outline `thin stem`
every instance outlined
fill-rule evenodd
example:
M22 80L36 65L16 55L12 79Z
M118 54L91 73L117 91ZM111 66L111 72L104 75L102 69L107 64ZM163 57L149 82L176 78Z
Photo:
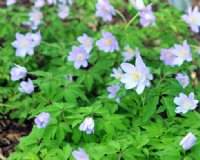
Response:
M200 47L195 45L189 45L193 48L199 49Z
M123 22L127 24L127 21L123 14L118 10L115 9L116 13L120 16L123 21Z
M0 106L4 106L11 107L12 105L0 103Z
M131 24L139 15L139 11L128 23L125 27L124 30L125 31Z

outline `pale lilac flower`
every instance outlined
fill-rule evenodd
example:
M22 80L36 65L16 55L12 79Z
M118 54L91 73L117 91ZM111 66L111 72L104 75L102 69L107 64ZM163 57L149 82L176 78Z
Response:
M193 147L197 139L195 136L195 134L194 136L191 132L189 133L184 137L180 143L180 144L183 148L184 150L188 150Z
M16 0L7 0L6 3L7 6L9 6L14 4L18 1Z
M27 55L25 54L32 55L34 54L34 48L35 46L33 42L32 37L30 33L28 33L25 35L19 34L21 33L16 33L16 39L13 43L12 41L12 46L16 48L16 56L24 57Z
M45 4L45 0L34 0L34 7L36 8L40 8L44 6Z
M125 62L121 64L121 67L126 73L122 75L121 82L124 83L125 83L125 88L128 89L136 88L136 92L139 94L140 94L144 91L145 87L145 86L150 87L150 80L154 79L153 78L152 74L150 74L149 69L144 63L139 53L137 56L136 54L136 59L135 66L129 63L125 63Z
M198 7L197 5L194 9L193 11L191 6L190 8L189 6L188 10L188 14L182 16L182 19L188 24L189 24L192 30L192 31L197 32L199 32L200 22L200 12L198 11Z
M26 68L18 65L16 65L16 66L11 68L10 75L11 73L11 79L12 81L16 81L20 79L25 77L27 73L27 72Z
M29 20L31 23L31 28L33 29L37 29L40 24L41 24L43 17L43 15L41 11L35 8L34 8L32 12L29 13Z
M192 61L192 55L190 51L190 47L187 42L186 39L183 43L183 45L177 45L179 44L174 45L174 49L172 51L175 56L174 62L173 62L174 64L179 66L183 64L184 61Z
M122 74L122 69L120 68L116 69L118 68L113 68L112 72L113 71L113 73L111 75L111 77L113 77L117 79L121 78L121 77L123 73Z
M114 7L109 3L109 0L98 0L98 3L96 5L96 9L97 9L96 13L96 17L100 17L104 20L102 21L108 22L112 21L112 16L115 16L116 15Z
M102 32L102 36L103 36L101 39L96 42L96 44L100 50L101 50L107 53L108 52L114 52L116 49L116 51L119 50L118 42L117 41L114 36L110 33L103 30Z
M81 45L86 51L88 53L92 50L93 46L94 40L86 34L81 35L83 36L78 37L78 41L82 44Z
M131 0L131 2L136 9L139 10L143 10L145 7L143 0Z
M175 78L176 78L183 88L186 88L188 86L189 82L189 77L186 75L179 73L178 73Z
M81 124L79 128L80 131L85 131L87 135L88 134L94 133L94 122L92 118L90 117L86 118L85 119Z
M68 2L70 5L74 3L72 2L75 0L68 0Z
M109 93L108 97L111 99L115 97L117 93L120 88L120 85L114 85L107 87L107 90Z
M86 153L82 148L79 148L78 151L76 150L73 151L72 154L75 159L76 160L90 160L88 155Z
M77 46L73 46L72 49L73 50L69 53L68 60L68 61L72 61L74 62L74 66L77 70L78 69L82 66L85 67L89 66L88 65L87 59L90 57L89 52L88 54L82 46L78 47Z
M188 112L190 110L194 110L197 106L198 102L199 101L194 99L194 94L192 91L189 95L189 96L184 95L186 94L181 93L180 92L179 97L175 97L174 99L174 103L178 105L178 106L175 111L176 113L180 113L182 112L184 114Z
M28 79L27 83L26 81L22 81L20 84L20 87L18 89L22 92L26 94L31 94L34 90L34 86L31 80L32 79Z
M57 0L47 0L48 4L49 5L53 5L57 3Z
M112 99L116 97L116 95L120 88L120 85L114 85L107 87L107 91L109 92L108 98ZM119 103L120 103L120 98L118 98L120 97L116 98L116 102Z
M124 57L124 61L128 61L132 59L136 54L137 51L138 53L138 51L137 47L135 51L128 45L126 45L124 49L126 51L122 52L122 56Z
M34 121L36 124L38 128L45 128L49 122L50 120L50 114L45 112L44 112L42 113L41 113L35 117L37 118L34 119Z
M32 38L34 45L35 46L36 46L40 45L42 38L40 31L37 32L32 34Z
M156 16L155 18L153 11L152 13L152 9L151 5L148 5L148 6L144 8L144 9L140 11L139 16L140 14L140 24L144 27L146 27L150 25L155 25Z
M160 60L161 60L166 64L164 65L174 66L175 55L174 57L173 53L173 49L161 49L161 53Z
M59 10L58 15L61 19L64 19L68 17L69 15L69 11L70 11L68 6L65 4L59 4L58 6Z

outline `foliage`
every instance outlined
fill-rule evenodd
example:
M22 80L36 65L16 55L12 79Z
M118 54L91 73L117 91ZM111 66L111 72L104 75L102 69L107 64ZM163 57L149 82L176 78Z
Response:
M161 3L156 0L152 1L153 6L157 9L155 13L156 17L156 25L143 28L138 25L139 19L138 17L128 27L118 14L111 23L105 23L100 19L95 18L95 6L96 0L77 0L70 8L70 16L65 20L59 19L55 13L57 6L46 6L41 9L44 15L44 23L39 27L42 35L42 43L36 48L33 56L27 56L24 58L14 56L15 50L10 44L15 40L15 32L24 33L31 32L31 30L21 25L21 22L28 20L28 13L30 8L18 5L14 5L7 8L0 9L0 94L0 113L7 115L21 123L27 120L33 120L35 116L42 112L49 112L52 118L46 128L39 129L34 125L31 133L27 136L20 139L20 144L15 148L15 152L7 159L12 160L60 160L73 159L71 152L79 147L83 148L92 160L110 160L115 159L134 160L171 160L186 159L184 160L200 159L200 144L198 139L196 145L190 150L185 152L179 144L184 135L189 132L193 132L199 139L199 132L200 126L198 122L200 119L199 109L180 115L175 114L175 110L176 106L172 100L182 92L188 94L193 91L196 95L196 99L200 99L200 86L197 80L198 77L191 76L189 86L184 90L174 77L176 73L181 72L193 75L199 70L200 62L196 48L192 48L193 62L186 62L180 67L174 67L166 66L163 62L159 60L161 48L167 48L172 47L175 43L181 44L185 38L190 45L196 46L197 42L194 37L193 33L188 31L188 26L182 21L181 17L182 13L173 8L169 7L167 3ZM121 101L118 105L114 99L108 99L108 93L106 89L109 85L119 83L110 76L113 67L118 68L123 60L121 53L127 43L133 48L138 47L145 63L149 68L154 78L151 87L146 89L140 96L133 90L127 90L122 86L117 95L121 97ZM79 45L77 38L85 32L96 41L100 38L102 29L111 32L119 42L120 50L113 53L106 54L100 50L95 46L90 54L89 64L88 68L74 69L73 62L67 62L66 59L73 45ZM26 67L28 71L28 77L32 79L35 87L35 92L30 95L26 95L18 91L19 83L10 80L10 70L15 63ZM111 0L111 4L124 15L128 22L137 12L130 3L119 0ZM95 123L94 134L87 135L79 130L80 123L88 116L93 117ZM67 75L73 76L73 82L63 77ZM134 65L134 60L130 61Z

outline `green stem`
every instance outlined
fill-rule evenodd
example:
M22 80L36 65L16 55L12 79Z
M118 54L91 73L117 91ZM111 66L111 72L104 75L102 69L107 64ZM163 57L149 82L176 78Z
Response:
M139 11L128 23L125 27L124 30L125 31L131 24L139 15Z
M0 103L0 106L13 107L13 105L6 104L2 103ZM16 107L16 106L15 105L15 107Z
M199 49L200 47L195 45L189 45L193 48Z
M115 9L116 13L120 16L123 21L123 22L127 24L127 21L123 14L118 10Z

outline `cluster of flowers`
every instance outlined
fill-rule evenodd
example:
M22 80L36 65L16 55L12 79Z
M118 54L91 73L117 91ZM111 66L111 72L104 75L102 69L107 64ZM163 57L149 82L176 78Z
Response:
M139 12L140 20L140 24L144 27L146 27L150 25L155 25L155 22L156 18L153 13L152 9L151 4L150 4L146 6L144 4L143 0L131 0L131 1L133 5Z
M87 68L88 64L87 60L90 56L90 54L89 54L93 47L94 40L86 34L83 34L83 36L78 37L78 41L82 44L79 47L75 46L72 47L72 51L70 52L68 57L67 60L69 61L73 61L74 63L74 67L77 69L79 69L81 66L85 68L86 66ZM119 50L118 43L115 38L112 34L103 30L102 33L102 38L96 42L96 44L99 49L99 50L103 51L107 53L108 52L114 52L115 50Z
M28 27L34 30L38 29L39 26L42 22L43 17L43 13L39 10L45 5L45 0L34 0L34 6L33 10L29 13L29 21L21 23ZM72 4L73 2L73 0L47 0L47 4L50 5L54 5L58 3L59 1L58 8L58 16L62 19L68 18L70 10L67 4ZM9 5L13 4L17 2L17 0L7 0L7 5Z
M120 66L122 68L113 68L113 72L110 76L120 80L120 82L124 84L126 89L135 89L138 94L142 94L146 86L150 87L151 83L150 82L153 78L149 68L144 63L138 48L134 50L128 45L126 45L122 54L124 61ZM74 62L74 68L78 69L81 67L86 68L88 65L88 60L90 57L90 53L94 46L94 40L86 34L84 34L76 39L80 42L80 46L73 46L67 60ZM173 48L161 50L161 55L160 59L167 65L173 66L176 65L180 66L185 61L192 61L192 56L190 52L190 47L185 40L182 45L175 44ZM16 40L11 45L16 48L16 56L26 57L26 54L30 55L34 55L34 47L38 46L41 42L41 35L39 31L34 34L30 33L23 35L16 32ZM145 6L142 0L133 0L132 3L139 12L140 18L140 24L144 27L155 24L155 17L152 11L151 5ZM179 96L174 98L174 103L178 105L175 111L177 113L185 113L196 108L198 101L194 99L194 93L192 92L187 96L181 92ZM104 30L102 32L102 38L96 41L96 45L98 49L106 53L110 52L119 51L119 44L115 37L110 33ZM105 21L112 21L112 16L116 15L115 9L109 2L109 0L98 0L96 7L96 17L101 17ZM39 9L45 5L45 0L35 0L33 12L29 13L29 22L27 23L33 30L37 29L41 23L43 16ZM192 12L191 8L188 15L183 16L183 18L187 23L191 25L192 30L196 31L199 26L199 15L198 8ZM68 0L47 0L48 5L53 5L58 2L62 3L59 5L60 11L58 14L60 18L65 19L69 14L69 9L66 3L72 4L72 1ZM85 134L90 134L94 133L94 128L95 124L92 117L86 117L80 125L79 130L87 133ZM17 65L11 69L11 80L15 81L23 78L26 76L27 72L26 68ZM43 128L47 126L51 118L49 113L43 112L36 116L35 121L38 128ZM196 137L190 132L181 142L180 144L186 150L190 149L196 141ZM19 90L26 94L30 94L35 90L32 82L29 78L27 82L23 81L20 84ZM76 160L84 159L89 160L89 157L81 147L78 151L73 151L72 154ZM184 89L189 83L189 77L178 72L176 78ZM108 98L115 98L122 84L117 84L108 87L109 94ZM7 0L7 6L14 3L18 0ZM135 65L125 62L132 60L135 56ZM120 98L116 97L116 102L120 103Z
M11 73L11 79L12 81L16 81L21 79L25 77L27 73L27 69L24 67L17 65L15 67L11 68L10 75ZM22 81L20 84L20 87L18 88L19 90L20 91L26 94L31 94L34 90L34 86L31 80L31 79L28 78L28 79L27 83L26 81Z

